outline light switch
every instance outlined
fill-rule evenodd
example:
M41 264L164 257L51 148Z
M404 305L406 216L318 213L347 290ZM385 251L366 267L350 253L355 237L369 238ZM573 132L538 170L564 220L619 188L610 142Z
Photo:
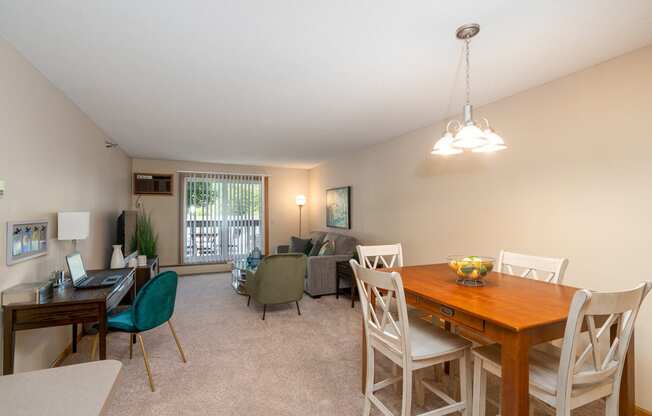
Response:
M5 192L5 181L0 179L0 198L2 198L4 196Z

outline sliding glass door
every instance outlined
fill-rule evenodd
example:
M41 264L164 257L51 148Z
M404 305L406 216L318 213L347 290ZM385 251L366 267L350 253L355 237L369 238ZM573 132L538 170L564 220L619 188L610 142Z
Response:
M181 234L182 260L184 264L221 262L243 259L256 247L263 251L264 233L264 180L263 176L195 173L180 173L180 182L182 186L180 209L182 208Z

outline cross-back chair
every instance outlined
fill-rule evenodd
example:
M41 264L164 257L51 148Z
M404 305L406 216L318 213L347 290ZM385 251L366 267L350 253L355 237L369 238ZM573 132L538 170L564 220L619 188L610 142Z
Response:
M367 372L363 416L369 416L372 404L386 416L393 416L392 412L374 395L376 391L403 381L401 416L409 416L411 411L412 377L414 371L448 361L460 360L461 401L456 401L426 380L419 380L416 386L417 400L423 405L424 387L444 400L448 404L435 412L427 412L423 414L444 415L455 412L463 412L469 414L471 394L470 371L470 342L438 328L420 319L409 319L401 277L397 272L385 272L364 268L354 259L349 262L354 272L359 293L365 331ZM376 383L374 379L374 356L376 351L384 355L394 363L402 368L402 374L393 376Z
M566 269L568 265L568 259L564 258L554 258L529 255L511 252L502 250L499 256L496 271L527 278L543 281L550 283L562 283Z
M361 246L357 246L358 254L362 268L375 269L381 266L385 268L398 267L403 267L403 258L402 245L398 242L397 244L385 245Z
M577 291L572 300L561 349L530 349L530 395L556 409L556 416L569 416L573 409L606 397L606 416L618 416L620 384L625 359L640 306L644 298L652 288L652 282L645 282L631 290L616 292L593 292L585 289ZM474 416L484 415L486 395L486 370L500 376L500 349L492 345L473 350L475 363L474 376ZM585 340L583 334L588 334L588 344Z

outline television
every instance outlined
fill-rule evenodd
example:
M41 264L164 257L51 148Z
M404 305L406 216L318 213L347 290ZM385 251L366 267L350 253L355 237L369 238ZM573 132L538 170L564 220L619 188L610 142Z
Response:
M136 250L132 245L132 240L135 233L138 214L138 211L134 210L124 210L118 218L117 223L117 231L116 244L122 245L122 252L125 257L129 256L132 252Z

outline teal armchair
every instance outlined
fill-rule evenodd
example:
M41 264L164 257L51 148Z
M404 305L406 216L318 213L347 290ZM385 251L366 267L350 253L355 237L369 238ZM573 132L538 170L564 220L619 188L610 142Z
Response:
M180 354L182 361L186 363L186 358L171 321L174 310L178 279L177 273L170 271L166 271L149 280L139 291L131 307L107 318L107 328L111 331L133 334L129 337L129 348L130 360L133 355L133 336L138 338L143 356L151 391L155 390L148 357L144 345L143 339L140 333L167 323L170 329ZM94 342L92 352L93 359L99 335Z
M258 303L263 304L263 313L262 320L265 320L266 308L268 304L296 303L298 315L301 315L298 301L302 299L304 291L304 281L306 273L307 259L304 254L294 253L267 256L263 259L255 272L248 272L245 287L248 296L247 306L249 306L252 298Z

